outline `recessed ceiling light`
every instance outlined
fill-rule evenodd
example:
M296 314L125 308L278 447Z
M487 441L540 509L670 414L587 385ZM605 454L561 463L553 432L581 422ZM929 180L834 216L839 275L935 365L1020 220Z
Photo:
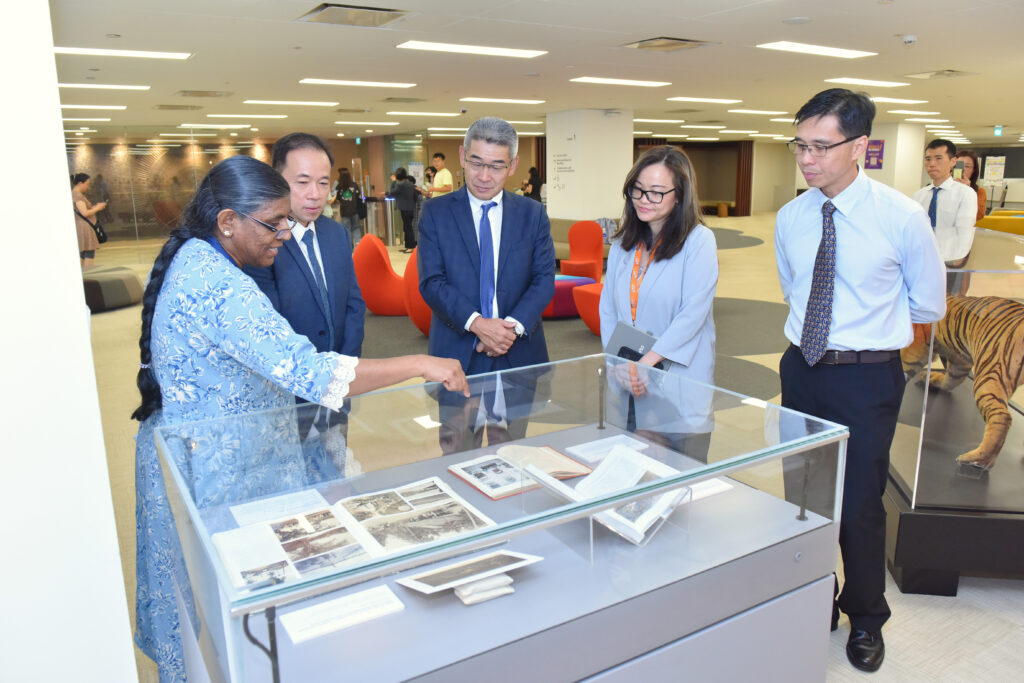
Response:
M543 132L535 131L521 131L517 130L517 135L522 136L541 136L545 134Z
M752 133L748 135L751 137L765 137L774 138L779 137L775 135L777 134L769 133Z
M159 135L163 137L213 137L217 135L214 133L160 133Z
M646 87L661 87L671 85L671 82L662 82L609 78L585 76L571 79L570 82L594 84L616 85Z
M772 118L768 120L772 122L788 123L792 124L794 120L787 118Z
M428 137L435 138L464 138L464 134L454 133L430 133Z
M823 56L851 59L871 56L875 56L879 53L838 48L787 41L778 41L756 45L759 48Z
M109 84L77 83L59 83L58 88L81 89L98 89L121 90L138 90L147 91L151 87L147 85L123 85Z
M547 53L548 51L491 47L485 46L419 41L407 41L395 47L402 49L408 49L466 54L523 58L533 58Z
M282 119L287 118L287 115L254 114L207 114L207 118L244 118L248 119L252 118L267 119Z
M62 121L71 122L69 121L86 122L108 122L112 120L109 118L95 118L73 117L66 117L61 119Z
M128 107L124 105L94 105L72 104L60 104L61 109L99 110L124 110Z
M929 102L926 100L920 100L906 99L883 97L870 97L871 100L876 103L901 104L925 104Z
M317 78L304 78L299 81L300 84L311 84L362 87L408 88L418 85L414 83L386 82L362 81L346 80L321 79Z
M938 115L941 113L937 111L929 111L909 110L899 109L897 110L889 110L888 113L891 114L913 115L928 116Z
M66 47L54 47L54 54L97 56L126 57L139 58L185 60L190 57L192 53L182 52L165 52L130 50L101 49Z
M177 127L182 128L213 129L233 129L248 128L249 124L221 124L199 123L182 123Z
M233 137L237 137L238 133L236 132L231 132L229 135Z
M669 134L662 136L668 139L685 139L691 137L686 134Z
M75 133L73 134L94 133L98 130L89 128L83 127L77 130L71 130L65 129L63 132L66 134Z
M727 127L723 125L705 125L689 124L680 126L680 128L697 129L707 129L718 130Z
M846 77L841 78L825 79L825 82L853 85L857 85L869 87L901 87L911 85L908 83L865 79Z
M309 106L330 107L337 106L339 102L300 101L287 101L265 100L244 100L243 104L281 105L286 106Z
M655 119L637 118L632 119L634 122L653 123L683 124L686 120L668 119Z
M468 127L428 127L427 131L468 131Z
M375 131L372 129L365 129L364 133L372 133Z
M756 130L749 130L727 129L721 129L717 131L722 134L752 134L759 132Z
M254 127L250 127L249 131L250 130L252 132L258 132L259 130L259 128Z
M507 122L512 124L533 125L541 125L545 122L541 121L537 121L509 120Z
M368 121L357 122L355 121L335 121L334 125L342 125L363 126L367 125L382 126L396 126L401 124L398 122L390 122Z
M344 137L345 135L345 133L342 133L340 132L335 134L337 135L335 136L340 137Z
M904 121L910 122L931 123L948 123L949 119L923 118L908 118Z
M757 115L775 115L786 114L787 112L783 110L767 110L745 109L731 109L727 111L731 113L752 114Z
M735 104L743 101L739 99L720 99L712 98L690 97L673 97L667 98L667 101L690 102L716 103L721 104Z
M545 100L510 99L496 98L464 97L458 101L468 102L489 103L525 104L540 104L545 103Z
M416 112L394 111L385 112L387 115L408 116L428 116L451 117L456 117L462 115L459 113L437 112Z
M651 135L654 133L651 131L638 131L634 130L632 135Z
M691 137L688 141L718 141L721 139L717 137Z

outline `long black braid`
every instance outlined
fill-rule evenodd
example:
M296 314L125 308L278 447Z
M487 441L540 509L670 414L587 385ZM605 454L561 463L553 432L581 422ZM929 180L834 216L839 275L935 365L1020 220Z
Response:
M203 180L191 201L184 210L181 223L171 234L155 260L143 297L142 330L139 342L140 350L140 370L136 381L141 395L141 405L130 415L133 419L142 421L161 408L162 402L159 384L151 367L151 330L153 315L166 272L179 249L191 238L205 239L216 231L218 214L225 209L231 209L238 213L254 213L268 202L289 196L289 185L279 173L266 164L251 157L240 155L226 159L212 168Z

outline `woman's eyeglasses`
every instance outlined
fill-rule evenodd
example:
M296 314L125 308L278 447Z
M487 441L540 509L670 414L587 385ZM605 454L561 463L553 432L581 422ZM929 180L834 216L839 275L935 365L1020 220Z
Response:
M629 189L628 193L629 197L635 200L639 200L642 197L646 197L647 201L653 204L660 204L663 200L666 194L676 191L675 188L665 191L644 190L637 186L634 186Z
M269 224L243 212L237 212L241 215L257 223L266 228L275 234L280 232L293 230L296 222L291 216L285 218L288 227L283 228L279 228Z

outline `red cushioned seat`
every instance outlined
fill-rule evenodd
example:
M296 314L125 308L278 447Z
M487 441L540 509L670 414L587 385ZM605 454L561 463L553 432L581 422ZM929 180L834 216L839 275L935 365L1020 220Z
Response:
M555 292L552 300L542 314L542 318L559 318L576 317L578 313L572 292L576 287L594 283L593 278L561 275L556 275L555 284Z
M593 334L600 336L600 325L599 304L602 287L602 283L596 283L575 287L572 291L576 306L580 317Z
M604 246L604 238L601 226L596 221L578 221L570 227L568 235L570 254L570 258L561 261L561 274L579 276L591 278L596 282L600 281L603 268Z
M417 258L418 248L414 248L406 265L403 278L404 299L408 316L413 323L424 335L428 336L431 323L431 310L420 293L418 285L418 269Z
M380 238L369 233L362 238L353 253L353 258L357 280L364 300L368 309L374 314L384 316L407 316L403 283L403 278L396 273L392 267L387 250Z

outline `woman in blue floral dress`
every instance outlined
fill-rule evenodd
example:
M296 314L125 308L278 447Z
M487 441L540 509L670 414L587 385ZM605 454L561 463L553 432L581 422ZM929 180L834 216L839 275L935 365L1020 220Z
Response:
M154 263L143 299L140 370L137 381L143 401L132 417L141 421L136 451L137 590L135 639L141 650L157 662L162 683L185 681L180 625L198 623L178 537L162 477L152 430L157 427L293 405L295 396L338 410L346 397L415 377L442 382L448 390L467 392L465 378L457 361L423 356L362 360L329 352L319 354L309 340L295 333L240 266L270 266L283 242L291 237L288 221L290 185L268 165L250 157L236 155L210 170ZM200 463L202 471L191 473L196 490L217 496L216 480L204 488L204 477L235 468L250 468L251 462ZM176 590L190 614L179 615Z

